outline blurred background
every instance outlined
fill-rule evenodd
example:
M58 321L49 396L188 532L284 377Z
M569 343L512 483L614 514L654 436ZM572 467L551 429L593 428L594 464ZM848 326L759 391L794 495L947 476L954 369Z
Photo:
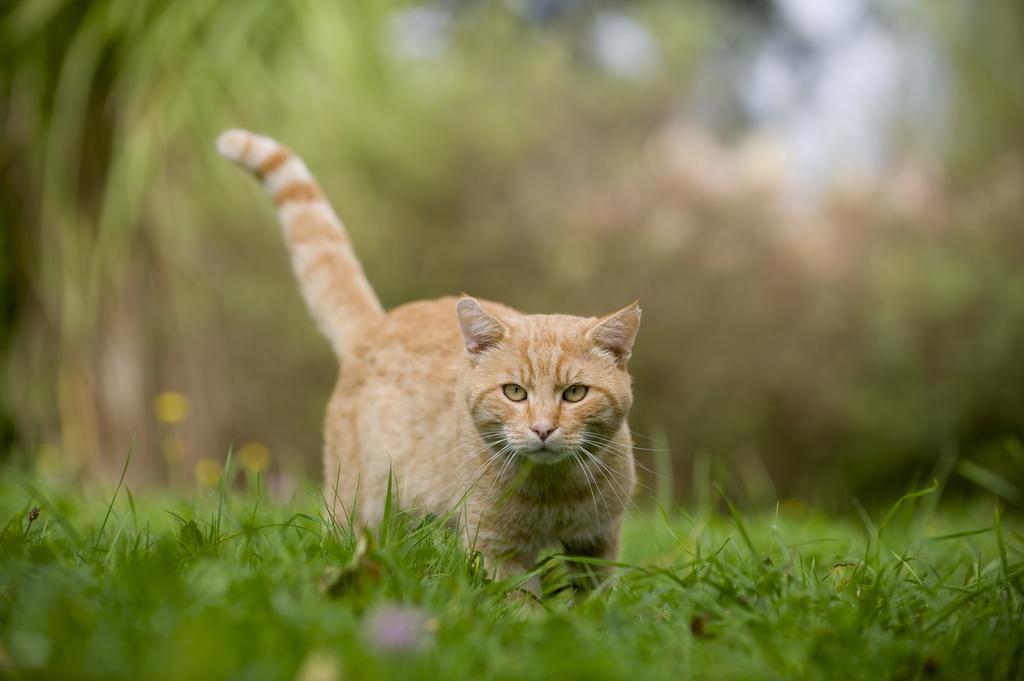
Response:
M635 430L643 464L664 474L649 485L688 503L714 479L751 504L792 498L831 506L886 495L937 479L957 495L987 491L1024 505L1024 120L1024 5L1016 0L695 0L639 3L578 0L281 2L275 0L10 0L0 13L0 462L75 481L115 479L131 447L130 482L136 486L214 482L230 446L250 471L265 470L275 485L319 473L321 420L337 370L331 352L310 321L290 272L273 211L256 183L213 154L217 132L237 125L278 137L305 157L348 227L371 280L386 306L465 291L529 311L601 314L640 298L645 317L632 364L636 388Z

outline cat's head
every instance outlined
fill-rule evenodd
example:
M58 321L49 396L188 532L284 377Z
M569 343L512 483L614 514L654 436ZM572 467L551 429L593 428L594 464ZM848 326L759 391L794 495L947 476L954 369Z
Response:
M477 431L498 451L525 455L536 463L555 463L571 456L601 451L623 424L632 403L631 383L627 365L638 330L641 312L637 303L599 319L562 315L542 315L498 314L481 306L477 300L467 297L458 301L457 314L465 343L469 366L464 395Z

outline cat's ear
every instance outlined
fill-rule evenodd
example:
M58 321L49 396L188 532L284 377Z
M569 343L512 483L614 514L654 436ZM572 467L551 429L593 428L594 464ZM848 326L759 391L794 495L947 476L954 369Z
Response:
M589 333L590 338L598 348L613 355L617 362L623 364L628 361L638 332L641 316L641 311L638 301L618 311L599 319Z
M473 354L478 354L496 345L504 337L508 330L498 317L484 309L473 297L463 297L457 303L457 314L460 327L465 343L466 349Z

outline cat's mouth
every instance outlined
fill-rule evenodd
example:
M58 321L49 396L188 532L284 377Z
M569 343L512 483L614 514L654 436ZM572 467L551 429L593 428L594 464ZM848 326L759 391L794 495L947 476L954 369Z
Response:
M543 444L533 449L523 451L523 453L531 462L542 464L554 464L568 458L569 454L564 448Z

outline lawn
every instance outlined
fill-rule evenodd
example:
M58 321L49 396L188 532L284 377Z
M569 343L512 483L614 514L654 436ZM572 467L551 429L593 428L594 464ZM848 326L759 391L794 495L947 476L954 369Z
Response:
M1024 535L1020 521L1001 516L993 501L947 507L934 491L908 496L889 507L835 518L793 500L764 512L736 511L724 497L712 508L664 513L657 509L634 510L627 519L622 562L613 581L588 594L571 594L561 558L552 555L541 568L547 595L540 603L505 583L491 583L475 557L462 549L443 518L420 518L396 510L372 534L353 531L345 520L330 517L312 485L281 500L262 493L256 478L240 489L132 494L126 487L88 493L7 472L0 477L0 677L35 679L313 679L455 678L547 679L1024 678Z

